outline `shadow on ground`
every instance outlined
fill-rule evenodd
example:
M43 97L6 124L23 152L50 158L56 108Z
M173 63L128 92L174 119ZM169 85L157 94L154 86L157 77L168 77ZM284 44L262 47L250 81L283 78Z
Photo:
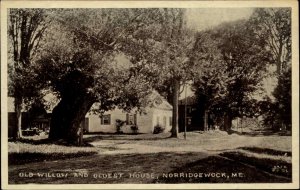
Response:
M132 154L98 155L62 160L31 163L24 165L16 165L9 167L9 184L24 184L28 183L49 184L99 184L122 183L153 183L153 178L141 177L136 178L129 175L136 173L154 173L157 177L163 173L169 171L176 169L179 166L207 157L208 155L204 153L168 153L164 152L162 153L140 154ZM65 178L38 177L35 175L38 173L65 173L69 176ZM103 177L104 174L115 174L118 173L123 173L122 177L114 178ZM25 178L18 175L23 172L32 173L36 176L29 178ZM74 177L74 173L86 173L89 177Z
M102 140L126 140L135 141L152 140L162 140L171 138L169 133L153 134L136 134L132 135L128 134L100 134L98 133L94 135L96 136L91 136L94 134L91 134L85 135L84 141L88 143L97 141Z
M62 160L32 163L24 165L16 165L9 167L9 184L16 184L36 183L41 184L109 184L113 183L117 184L124 183L140 184L159 183L284 183L291 182L291 177L265 171L264 167L253 165L244 158L241 160L236 160L236 158L229 155L210 155L204 152L190 153L178 153L162 152L160 153L134 154L96 155ZM67 177L36 177L37 173L48 174L53 174L62 173L67 174ZM19 177L22 172L32 173L33 177L29 178ZM86 177L75 177L76 172L78 174L86 174ZM109 175L113 176L119 174L123 174L118 177L108 177ZM183 172L183 177L174 177L179 175ZM150 174L153 174L154 178L150 177Z
M46 137L44 138L39 139L31 138L22 138L17 140L9 139L8 142L14 142L19 143L17 142L24 143L35 145L52 145L50 144L56 145L60 145L65 146L74 147L74 144L69 143L63 140L51 140ZM89 143L90 142L84 141L81 147L92 147L94 146Z
M290 156L288 157L292 156L292 152L288 151L284 151L271 149L267 148L251 147L241 147L238 149L246 150L257 153L261 153L266 154L278 156Z
M180 167L174 170L154 181L154 183L166 183L170 184L187 183L284 183L291 182L291 178L278 175L274 175L258 168L243 164L240 163L235 160L227 159L226 157L214 156L210 156L210 157L190 163L182 167ZM180 176L181 172L183 174L182 177L173 177L176 176Z
M291 136L291 133L288 131L275 132L271 130L262 128L258 128L260 129L253 129L246 131L241 131L243 132L239 131L233 130L228 131L228 133L229 135L234 134L248 136L253 136L251 137L258 136Z

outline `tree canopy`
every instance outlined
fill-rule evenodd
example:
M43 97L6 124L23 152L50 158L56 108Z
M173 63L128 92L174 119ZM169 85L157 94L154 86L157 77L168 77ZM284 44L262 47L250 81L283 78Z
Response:
M230 128L232 119L236 117L245 116L253 116L256 112L254 104L253 93L260 89L262 85L262 80L265 76L267 66L270 61L269 57L270 53L264 48L265 44L253 34L253 27L245 20L222 24L214 29L198 33L197 44L194 49L197 53L194 60L203 63L199 74L194 83L194 88L198 97L198 101L205 102L204 107L216 115L229 117L228 126Z

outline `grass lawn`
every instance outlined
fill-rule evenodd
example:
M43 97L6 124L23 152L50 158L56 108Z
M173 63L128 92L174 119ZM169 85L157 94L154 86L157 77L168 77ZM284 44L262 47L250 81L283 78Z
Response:
M85 156L93 155L98 153L95 148L96 147L73 147L61 145L51 144L48 143L44 144L36 143L40 141L26 141L25 139L25 142L8 142L8 148L9 152L8 157L8 161L9 165L23 164L31 162L44 161L63 159L70 158ZM33 143L35 142L36 144Z
M188 132L186 141L181 133L179 139L168 138L169 134L110 135L104 134L85 135L83 139L91 145L84 147L71 147L64 145L46 143L40 140L36 141L9 142L9 183L13 184L28 183L51 183L55 184L68 183L80 184L89 183L200 183L242 182L291 182L291 136L267 135L269 136L259 135L255 136L251 135L228 134L221 131L211 132ZM185 175L195 175L199 176L185 177ZM200 173L208 176L200 177Z

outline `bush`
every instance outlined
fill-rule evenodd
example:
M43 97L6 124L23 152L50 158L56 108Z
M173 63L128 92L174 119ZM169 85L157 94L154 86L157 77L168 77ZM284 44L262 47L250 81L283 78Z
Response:
M155 126L153 132L153 134L157 134L162 133L164 132L165 128L158 124L158 125Z
M132 127L131 125L131 129L135 135L136 134L138 133L138 126L137 125L133 125Z
M116 130L117 132L115 133L119 134L123 133L122 128L125 124L126 122L127 121L123 121L119 119L117 119L116 122Z

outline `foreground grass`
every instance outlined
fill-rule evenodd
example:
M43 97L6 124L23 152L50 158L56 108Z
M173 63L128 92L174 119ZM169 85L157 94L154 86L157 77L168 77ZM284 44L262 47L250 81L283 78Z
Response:
M286 178L278 176L272 175L254 167L248 166L240 163L234 160L227 159L223 157L215 156L210 156L210 157L190 163L186 165L180 167L170 172L168 176L162 176L153 182L158 183L167 183L171 184L178 183L280 183L284 183L291 182L291 178ZM174 174L179 174L181 173L190 174L194 177L174 177ZM198 173L198 175L195 174Z
M169 134L162 134L154 135L150 134L128 135L115 135L101 134L85 135L85 140L93 146L87 147L74 147L58 144L53 144L42 141L9 142L9 154L10 158L9 177L9 183L14 184L34 183L45 184L80 184L93 183L97 184L106 183L174 183L223 183L280 182L291 182L291 137L285 136L249 136L234 134L229 135L221 131L214 132L187 132L187 140L184 140L181 132L179 139L169 138ZM226 177L165 177L177 173L224 173ZM42 177L20 177L20 173L36 173L64 173L69 175L64 178ZM133 177L135 173L152 173L156 178L140 177ZM104 175L121 173L125 174L119 178L108 178ZM75 177L76 172L78 174L86 174L85 177ZM236 176L237 173L241 173L241 176Z
M88 184L123 183L153 183L154 178L144 177L137 177L131 174L142 173L153 173L156 179L164 173L174 170L179 166L186 165L187 163L194 162L200 159L206 158L208 155L204 153L179 153L161 152L163 153L141 154L126 154L104 155L99 154L92 156L71 159L66 162L65 160L51 161L43 162L43 164L39 163L29 163L25 165L14 165L9 168L9 184L16 184L32 183L45 184ZM64 173L69 175L65 178L59 178L43 177L39 178L33 177L32 178L20 177L19 174L24 172L38 173ZM107 174L113 174L115 173L123 173L122 177L116 178L103 177ZM75 172L76 173L86 174L86 177L74 177Z
M45 161L62 159L73 158L77 157L93 155L98 153L94 147L73 147L61 145L51 144L37 144L37 145L29 143L19 142L9 142L8 145L8 161L10 165L18 164L22 164L32 162Z
M271 174L283 176L289 178L293 177L292 176L292 170L291 157L279 156L275 155L255 154L243 151L242 151L236 150L238 151L233 151L221 153L220 155L235 161L253 166L254 166L258 169L271 173Z

